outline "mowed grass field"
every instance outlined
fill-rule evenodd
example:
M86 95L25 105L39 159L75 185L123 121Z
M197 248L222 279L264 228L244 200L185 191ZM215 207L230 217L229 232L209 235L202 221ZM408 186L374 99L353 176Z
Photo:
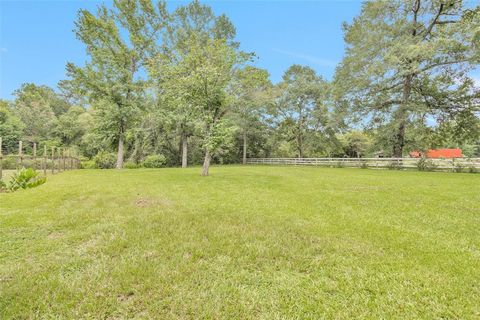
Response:
M480 175L330 168L226 166L212 168L210 177L199 177L200 169L78 170L50 176L46 184L34 189L0 195L0 318L98 319L333 319L367 318L372 319L480 319Z

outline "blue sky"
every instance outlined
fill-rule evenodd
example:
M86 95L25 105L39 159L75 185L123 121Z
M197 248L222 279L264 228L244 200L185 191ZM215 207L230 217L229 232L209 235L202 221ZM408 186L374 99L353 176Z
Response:
M203 1L211 6L217 14L226 13L237 27L237 36L243 50L256 52L259 58L256 64L270 71L272 80L277 83L283 72L293 63L309 65L326 78L331 79L336 63L341 60L344 49L341 24L345 21L351 21L353 17L359 13L361 1L325 1ZM72 31L77 12L81 8L94 10L101 1L56 0L52 1L0 1L0 98L11 99L13 91L26 81L56 87L58 81L65 78L65 66L67 61L82 65L86 59L84 45L76 39ZM187 2L171 1L168 8L172 8Z

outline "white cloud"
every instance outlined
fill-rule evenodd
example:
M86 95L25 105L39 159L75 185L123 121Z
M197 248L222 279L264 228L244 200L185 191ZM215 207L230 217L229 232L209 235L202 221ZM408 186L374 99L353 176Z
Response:
M307 54L301 53L292 52L280 49L278 49L274 48L273 51L282 54L292 57L304 60L313 64L318 65L324 67L335 67L337 64L337 62L332 60L326 59L321 58Z

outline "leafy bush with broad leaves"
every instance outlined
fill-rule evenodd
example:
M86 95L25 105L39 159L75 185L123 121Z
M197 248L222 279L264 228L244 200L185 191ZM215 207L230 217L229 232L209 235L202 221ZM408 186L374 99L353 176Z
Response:
M151 155L146 157L142 164L146 168L159 168L164 167L166 163L166 159L165 156L160 154L161 155Z
M24 189L33 188L38 186L46 182L46 177L41 177L38 172L31 168L22 168L14 173L11 177L9 183L2 183L0 186L1 189L2 187L7 191L12 192L20 189Z
M93 159L97 168L104 169L110 169L115 167L116 163L116 159L117 157L115 153L111 153L103 151L101 151Z

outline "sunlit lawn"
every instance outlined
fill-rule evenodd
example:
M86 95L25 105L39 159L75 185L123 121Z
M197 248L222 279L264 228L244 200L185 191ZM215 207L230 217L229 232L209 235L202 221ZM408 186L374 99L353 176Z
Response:
M200 169L84 170L66 172L49 177L47 183L35 189L0 195L0 319L23 318L73 319L86 318L170 318L253 319L386 318L424 319L437 318L479 319L480 313L480 174L428 173L379 170L283 167L212 167L210 177L199 177Z

